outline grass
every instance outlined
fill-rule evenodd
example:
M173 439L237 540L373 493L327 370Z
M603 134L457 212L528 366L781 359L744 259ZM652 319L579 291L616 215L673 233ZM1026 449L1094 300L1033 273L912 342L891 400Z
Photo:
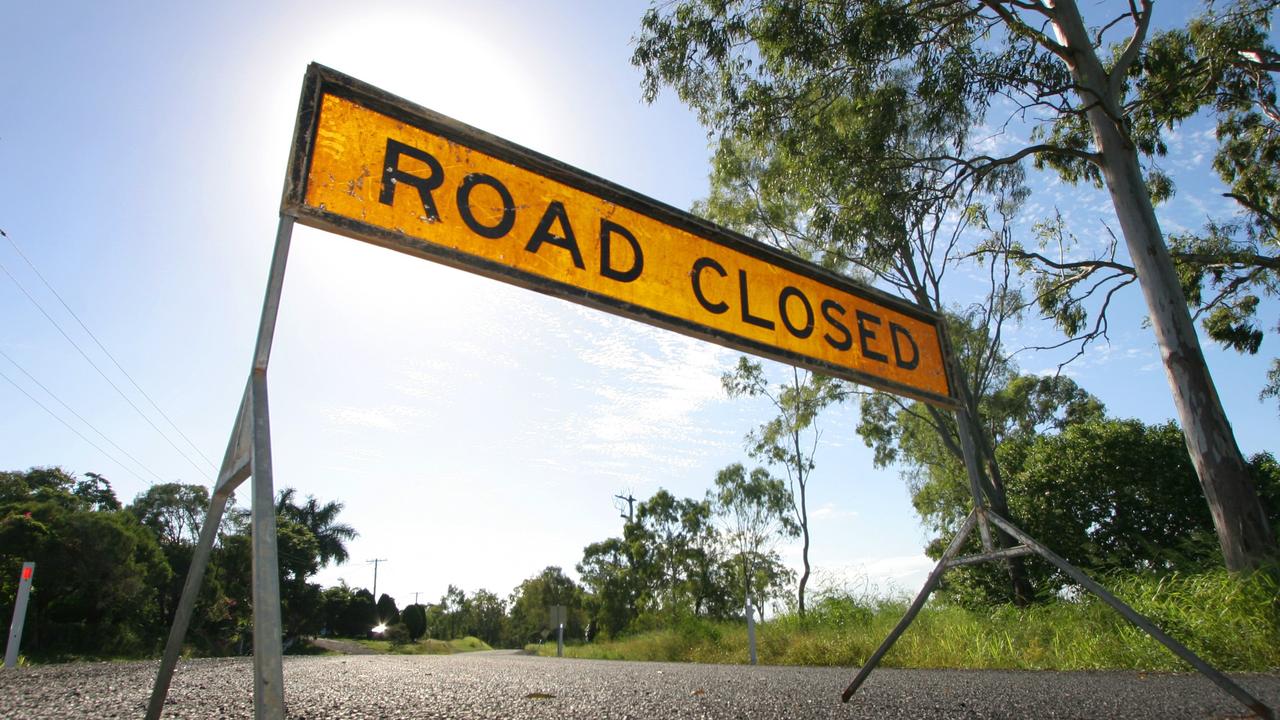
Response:
M1053 670L1129 669L1151 671L1185 671L1191 668L1100 601L1090 597L1076 601L1062 600L1025 609L1003 606L979 612L930 602L883 660L884 667ZM1280 669L1280 603L1276 581L1263 573L1240 581L1222 572L1159 578L1139 577L1111 578L1103 584L1209 663L1225 671L1275 671ZM862 600L845 596L818 598L805 620L789 614L757 625L758 652L761 663L782 665L861 666L905 613L906 600ZM642 633L615 641L565 647L569 657L714 663L744 663L748 655L745 624L685 619L671 629ZM555 646L530 646L541 655L555 655Z
M444 655L493 649L487 643L473 636L469 636L464 638L446 641L431 639L421 639L415 642L396 644L386 640L372 640L358 639L354 641L381 653L418 655Z

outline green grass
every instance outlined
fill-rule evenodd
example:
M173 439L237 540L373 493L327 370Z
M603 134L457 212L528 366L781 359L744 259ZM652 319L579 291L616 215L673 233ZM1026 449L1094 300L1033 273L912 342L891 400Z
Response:
M923 668L1186 671L1190 667L1100 601L1091 597L1077 601L1063 600L1026 609L1003 606L980 612L930 602L883 660L883 666ZM1138 577L1112 578L1102 583L1208 662L1226 671L1277 671L1280 667L1280 588L1270 576L1259 574L1244 581L1218 572L1160 578ZM760 624L757 629L758 654L761 663L784 665L862 666L906 611L906 601L866 601L843 596L819 599L805 620L789 615ZM745 624L683 620L673 629L642 633L615 641L565 647L567 657L712 663L744 663L748 655ZM553 643L528 648L542 655L555 655Z
M385 640L372 640L358 639L354 641L379 652L394 654L423 655L443 655L488 650L492 649L488 644L472 635L464 638L446 641L431 639L421 639L413 643L395 644Z

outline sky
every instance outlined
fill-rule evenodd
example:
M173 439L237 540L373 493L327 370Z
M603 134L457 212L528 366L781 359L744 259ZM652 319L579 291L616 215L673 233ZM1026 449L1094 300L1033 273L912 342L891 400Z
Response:
M681 209L707 194L707 134L670 93L646 105L629 54L646 2L488 2L5 3L0 46L0 265L0 469L50 466L105 475L126 504L156 482L210 483L227 442L250 365L303 73L312 60ZM321 570L318 582L371 587L377 557L379 589L404 604L438 600L449 584L506 595L522 580L553 564L572 572L584 546L622 532L617 494L646 499L659 489L701 499L721 467L748 459L742 437L772 414L764 402L727 399L719 379L738 360L737 352L317 230L297 227L290 252L269 377L275 487L344 503L341 519L358 529L346 564ZM933 564L921 552L927 539L897 468L877 469L855 432L856 411L844 406L824 414L810 495L816 585L865 592L915 592ZM1135 289L1113 316L1111 338L1067 370L1114 415L1161 423L1175 415L1157 353ZM1277 407L1257 401L1267 362L1279 352L1273 333L1253 358L1205 346L1211 368L1243 451L1276 450ZM1194 124L1172 133L1166 167L1181 183L1178 197L1160 212L1166 231L1192 230L1228 208L1211 183L1212 128ZM1038 177L1025 216L1035 220L1061 207L1086 241L1098 241L1113 216L1105 193ZM1059 356L1023 353L1017 360L1028 372L1053 372ZM1026 345L1054 338L1055 331L1034 321L1014 333ZM798 546L782 546L786 561L799 566ZM787 368L765 362L775 382Z

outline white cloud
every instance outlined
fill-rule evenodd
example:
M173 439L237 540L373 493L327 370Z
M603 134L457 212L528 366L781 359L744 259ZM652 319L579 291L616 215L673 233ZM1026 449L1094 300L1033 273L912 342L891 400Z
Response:
M320 411L331 423L344 428L364 428L381 430L398 431L402 428L404 421L419 416L422 412L415 408L404 406L370 407L341 406L325 408Z
M825 521L826 520L849 519L858 517L859 513L852 510L846 510L837 508L834 504L828 502L813 510L809 514L812 519Z

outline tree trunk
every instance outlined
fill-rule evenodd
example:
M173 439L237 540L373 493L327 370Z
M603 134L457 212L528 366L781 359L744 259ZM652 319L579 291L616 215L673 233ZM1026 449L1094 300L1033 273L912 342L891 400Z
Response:
M800 617L805 617L805 592L807 583L811 573L809 557L810 539L807 518L806 493L806 482L800 482L800 507L802 539L802 559L803 571L799 580L798 591L798 610Z
M1214 521L1227 569L1235 572L1257 568L1276 556L1276 542L1208 370L1187 305L1143 179L1137 151L1118 119L1124 117L1116 92L1111 92L1109 78L1093 49L1074 0L1062 0L1056 5L1058 38L1072 53L1071 71L1083 103L1090 107L1087 116L1099 155L1098 162L1113 203L1146 303L1187 446Z

